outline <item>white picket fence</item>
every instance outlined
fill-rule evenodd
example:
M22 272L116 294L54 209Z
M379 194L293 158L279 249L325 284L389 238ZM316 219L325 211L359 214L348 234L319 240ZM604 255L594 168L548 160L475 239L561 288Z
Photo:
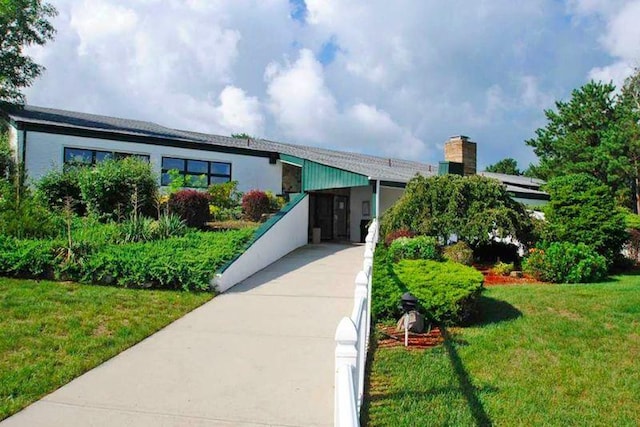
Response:
M362 271L358 273L355 279L354 306L350 317L343 317L337 328L335 336L336 345L335 354L335 370L334 425L338 427L355 427L360 425L360 411L362 404L364 388L366 360L371 323L371 291L373 260L373 256L378 239L378 221L374 220L368 230Z

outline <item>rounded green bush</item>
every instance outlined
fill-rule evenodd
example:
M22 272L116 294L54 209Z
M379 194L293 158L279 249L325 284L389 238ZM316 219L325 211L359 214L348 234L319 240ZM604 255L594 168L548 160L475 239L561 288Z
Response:
M474 258L474 254L472 249L464 242L460 241L456 243L448 246L443 249L443 255L445 259L465 265L469 266L472 265Z
M597 253L595 249L582 243L575 244L568 242L553 242L546 249L536 248L532 249L529 255L523 262L524 271L532 275L539 280L555 283L583 283L600 281L607 277L607 261L605 257Z
M390 257L395 261L398 261L404 259L419 259L440 260L441 258L440 251L435 237L427 236L419 236L417 237L401 237L395 240L390 244L388 252Z

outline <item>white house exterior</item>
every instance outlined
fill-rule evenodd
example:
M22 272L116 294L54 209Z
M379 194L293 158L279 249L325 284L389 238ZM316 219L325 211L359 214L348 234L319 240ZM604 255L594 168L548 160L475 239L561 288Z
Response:
M258 189L284 195L308 193L308 233L310 239L314 229L320 229L322 240L340 240L363 241L367 223L384 212L403 194L406 183L417 174L428 176L443 172L443 164L448 174L454 167L475 172L475 144L464 137L453 137L445 145L445 160L439 167L417 162L282 143L260 139L242 139L171 129L155 123L31 106L8 111L4 115L10 124L10 140L18 161L25 163L29 178L34 182L52 168L62 168L66 160L94 163L111 156L139 156L149 161L163 185L167 184L168 170L176 169L199 180L204 174L205 182L199 181L202 187L214 182L237 181L242 192ZM545 202L546 194L538 190L541 182L507 175L493 174L492 178L498 179L514 192L513 197L529 205Z

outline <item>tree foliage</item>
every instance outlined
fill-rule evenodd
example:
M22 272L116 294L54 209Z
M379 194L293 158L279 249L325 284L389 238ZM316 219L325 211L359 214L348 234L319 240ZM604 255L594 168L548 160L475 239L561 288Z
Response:
M550 194L551 200L545 208L547 224L547 240L560 242L583 243L592 247L610 261L618 254L627 237L625 226L624 213L618 208L608 188L594 177L587 174L574 174L555 178L548 182L544 189Z
M546 126L537 130L535 138L529 140L525 143L532 147L539 160L539 165L530 168L533 175L546 180L563 175L585 173L590 174L608 187L611 193L624 203L629 201L629 147L623 129L624 115L613 84L606 84L598 82L591 82L573 91L569 102L556 101L556 110L546 110L545 114L548 122Z
M44 3L40 0L1 0L0 5L0 102L24 104L24 97L21 93L21 89L30 86L36 77L40 75L44 68L23 52L25 48L32 45L43 45L54 37L55 31L49 20L57 14L56 9L48 3Z
M512 236L526 243L531 227L531 221L523 206L511 198L504 187L498 181L480 176L461 177L454 174L427 178L418 175L408 183L404 194L394 206L383 216L381 224L383 235L396 230L405 229L420 234L437 236L445 243L452 234L472 245L489 242L491 234L501 237Z
M523 173L518 169L518 165L516 160L512 158L505 158L492 165L488 166L485 170L488 172L499 173L511 175L520 175Z

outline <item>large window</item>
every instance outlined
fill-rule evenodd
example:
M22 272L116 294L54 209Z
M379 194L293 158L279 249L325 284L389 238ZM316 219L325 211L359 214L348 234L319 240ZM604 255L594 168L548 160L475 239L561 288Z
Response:
M229 182L231 179L231 163L219 162L163 157L162 160L162 185L169 185L171 181L171 177L168 171L175 170L185 179L185 184L190 187L206 187L211 184Z
M94 165L108 159L120 159L128 157L136 157L149 163L150 158L149 155L136 154L119 152L96 150L90 149L72 148L64 147L64 164L85 165Z

